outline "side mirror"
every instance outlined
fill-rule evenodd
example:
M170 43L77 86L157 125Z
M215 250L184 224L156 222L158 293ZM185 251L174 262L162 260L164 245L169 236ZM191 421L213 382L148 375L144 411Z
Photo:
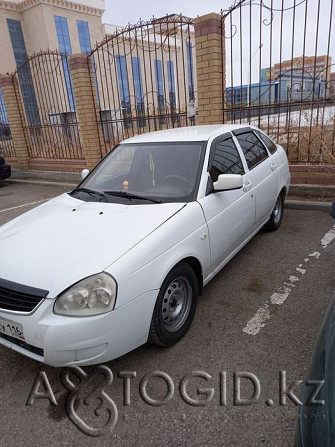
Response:
M83 169L81 173L81 180L84 180L86 178L90 171L87 169Z
M241 175L235 174L221 174L213 185L214 189L215 192L221 191L239 189L243 186L243 180Z

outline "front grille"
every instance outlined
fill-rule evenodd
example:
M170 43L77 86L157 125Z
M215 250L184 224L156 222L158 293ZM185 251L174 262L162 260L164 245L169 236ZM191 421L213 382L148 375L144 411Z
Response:
M0 279L0 309L27 313L31 312L47 295L49 293L48 291L27 286L2 279Z
M0 288L0 308L4 310L8 310L24 312L30 313L40 302L42 298L31 296L23 295L19 293L13 291Z
M6 334L0 333L0 338L2 338L18 346L35 354L42 357L44 356L44 350L40 348L30 345L27 343L23 341L10 336Z

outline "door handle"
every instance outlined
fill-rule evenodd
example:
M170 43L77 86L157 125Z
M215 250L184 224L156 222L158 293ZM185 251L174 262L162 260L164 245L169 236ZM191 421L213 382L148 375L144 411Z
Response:
M243 185L243 190L246 192L250 190L252 186L252 182L248 180L244 182Z
M278 166L278 163L274 162L272 162L270 166L272 171L276 170Z

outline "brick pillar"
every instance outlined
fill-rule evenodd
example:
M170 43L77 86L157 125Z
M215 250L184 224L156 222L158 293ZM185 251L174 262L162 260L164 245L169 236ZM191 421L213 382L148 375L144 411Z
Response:
M94 84L93 75L91 68L91 62L86 55L76 54L69 57L69 64L73 87L80 132L84 155L86 162L87 168L91 169L101 160L102 156L100 145L99 130L96 113L97 109L97 101L94 89L91 88Z
M211 13L206 15L199 17L194 20L195 32L197 75L198 109L198 120L199 124L222 124L224 120L223 108L225 83L225 46L223 29L221 25L221 16L215 13Z
M15 93L15 85L14 83L18 81L10 75L0 75L0 87L1 87L7 114L16 155L18 167L23 170L29 169L28 157L29 158L27 143L24 126L26 127L24 108L21 95Z

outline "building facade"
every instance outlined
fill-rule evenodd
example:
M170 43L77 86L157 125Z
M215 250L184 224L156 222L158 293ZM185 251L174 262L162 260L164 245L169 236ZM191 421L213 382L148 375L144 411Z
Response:
M327 99L331 99L334 75L331 71L332 58L330 56L304 57L300 57L274 64L273 67L261 69L260 76L260 82L251 84L240 85L228 87L226 93L226 101L228 108L234 105L241 106L259 106L273 104L286 104L294 102L313 101ZM268 109L264 108L264 114L268 114Z
M123 29L112 25L103 25L101 19L104 9L104 0L81 0L81 4L64 0L31 0L6 2L0 1L0 74L15 73L25 115L24 123L26 137L32 158L43 158L46 144L60 157L64 146L70 149L65 157L72 157L74 153L81 153L81 144L72 75L70 70L69 57L75 54L87 55L92 77L86 87L92 86L96 97L97 119L108 151L117 142L134 133L194 122L196 106L196 77L194 32L192 19L174 14ZM4 100L0 87L0 137L7 135L9 129Z
M15 0L4 1L0 0L0 74L12 73L28 59L32 54L47 50L57 50L68 55L75 53L87 53L91 51L92 45L104 38L104 32L102 21L102 15L105 9L105 0L82 0L78 1L56 0L27 0L23 1ZM37 76L36 80L28 63L19 73L19 81L28 125L37 126L41 125L41 117L38 91L41 87ZM62 62L63 75L66 86L66 113L74 112L75 107L67 59L63 57ZM8 121L2 93L0 88L0 121L1 133L8 133Z
M0 73L11 73L29 56L42 50L58 50L70 54L87 52L96 42L100 42L104 37L104 31L102 23L102 15L105 9L105 0L82 0L78 1L56 0L27 0L23 1L15 0L4 1L0 0Z
M335 72L333 72L332 74L331 72L330 79L330 96L334 98L335 96Z
M196 77L194 33L191 19L175 15L171 15L122 30L112 26L104 27L108 33L106 41L101 44L92 55L92 62L95 68L96 86L96 94L98 99L104 136L106 141L116 141L125 129L139 128L145 131L171 125L185 125L187 120L191 121L190 110L190 105L196 102Z
M272 78L267 80L273 80L284 74L293 72L294 74L306 77L315 78L319 78L324 81L329 81L330 79L332 59L330 56L322 55L320 56L304 56L296 57L291 60L282 61L282 62L274 64L273 68L270 71Z

